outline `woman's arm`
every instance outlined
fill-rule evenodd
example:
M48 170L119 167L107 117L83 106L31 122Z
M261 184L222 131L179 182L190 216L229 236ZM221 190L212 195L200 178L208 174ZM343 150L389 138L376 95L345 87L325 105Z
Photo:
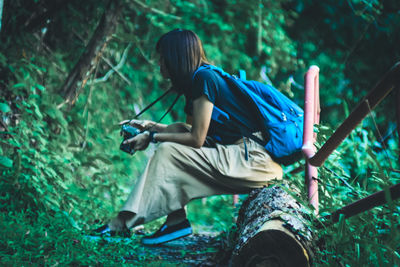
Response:
M193 125L193 117L189 115L187 115L186 119L186 123L190 125Z
M210 102L206 96L202 96L193 102L193 117L191 131L184 133L174 133L162 132L154 134L155 141L164 142L173 142L197 148L201 147L204 143L208 130L212 112L214 104ZM135 144L134 149L138 150L142 150L146 148L148 144L149 140L149 134L146 132L126 141L129 143L134 142Z
M192 127L190 132L186 133L156 133L153 138L157 141L165 142L166 141L179 143L181 144L198 148L202 146L204 143L208 130L212 112L214 104L210 102L206 96L202 96L193 102L193 110Z

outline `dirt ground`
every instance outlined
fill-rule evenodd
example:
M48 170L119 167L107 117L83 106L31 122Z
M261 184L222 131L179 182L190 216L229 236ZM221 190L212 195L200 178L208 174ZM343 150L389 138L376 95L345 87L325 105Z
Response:
M198 266L202 267L209 266L228 266L227 260L229 253L225 251L224 239L214 234L195 234L160 245L156 246L145 246L148 259L152 262L151 266ZM125 259L129 260L137 260L140 255L131 255Z

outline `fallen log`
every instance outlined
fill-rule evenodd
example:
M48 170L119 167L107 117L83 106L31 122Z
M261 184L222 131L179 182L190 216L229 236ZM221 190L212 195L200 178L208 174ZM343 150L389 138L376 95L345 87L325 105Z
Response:
M272 187L253 190L248 197L243 203L239 212L237 223L237 231L234 239L236 244L233 250L231 260L231 266L310 266L312 257L311 242L311 232L306 223L304 208L293 197L280 187L274 186Z

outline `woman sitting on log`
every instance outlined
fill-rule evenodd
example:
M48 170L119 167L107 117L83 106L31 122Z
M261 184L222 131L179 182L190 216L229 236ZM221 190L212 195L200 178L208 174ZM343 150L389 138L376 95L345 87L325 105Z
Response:
M248 193L251 189L266 186L276 179L282 179L282 167L271 159L265 148L249 138L243 137L241 129L228 127L211 120L214 105L239 118L242 126L257 135L260 129L245 103L232 92L229 84L213 70L203 69L196 72L201 65L209 64L198 36L193 31L177 29L164 34L157 42L156 49L159 56L160 71L163 77L171 80L175 92L185 95L186 102L185 111L187 118L186 123L175 123L167 126L150 121L128 120L120 123L127 123L145 132L125 141L133 145L135 150L145 150L151 142L157 143L158 147L149 161L143 174L138 180L128 199L116 218L112 219L109 223L94 231L101 235L129 235L129 229L167 215L166 221L157 232L142 239L143 244L161 244L191 234L192 230L184 209L189 200L220 194Z

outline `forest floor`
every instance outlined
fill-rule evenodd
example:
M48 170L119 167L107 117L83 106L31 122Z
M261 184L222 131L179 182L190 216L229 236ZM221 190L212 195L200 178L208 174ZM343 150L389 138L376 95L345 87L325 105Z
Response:
M216 232L202 232L196 233L189 236L165 243L161 245L151 246L142 245L140 242L142 235L135 235L131 238L107 238L103 239L90 237L89 239L94 242L116 243L122 246L131 245L132 251L121 259L115 259L118 261L120 260L128 265L141 266L186 266L190 267L192 266L203 267L214 266L223 267L228 266L228 261L231 253L226 248L226 239L223 234Z
M156 246L146 246L146 251L147 253L146 258L150 261L155 263L159 262L174 264L181 266L227 266L220 263L221 259L219 256L221 255L222 241L214 234L207 233L203 234L195 234L160 245ZM132 254L125 259L130 260L138 261L141 255Z

